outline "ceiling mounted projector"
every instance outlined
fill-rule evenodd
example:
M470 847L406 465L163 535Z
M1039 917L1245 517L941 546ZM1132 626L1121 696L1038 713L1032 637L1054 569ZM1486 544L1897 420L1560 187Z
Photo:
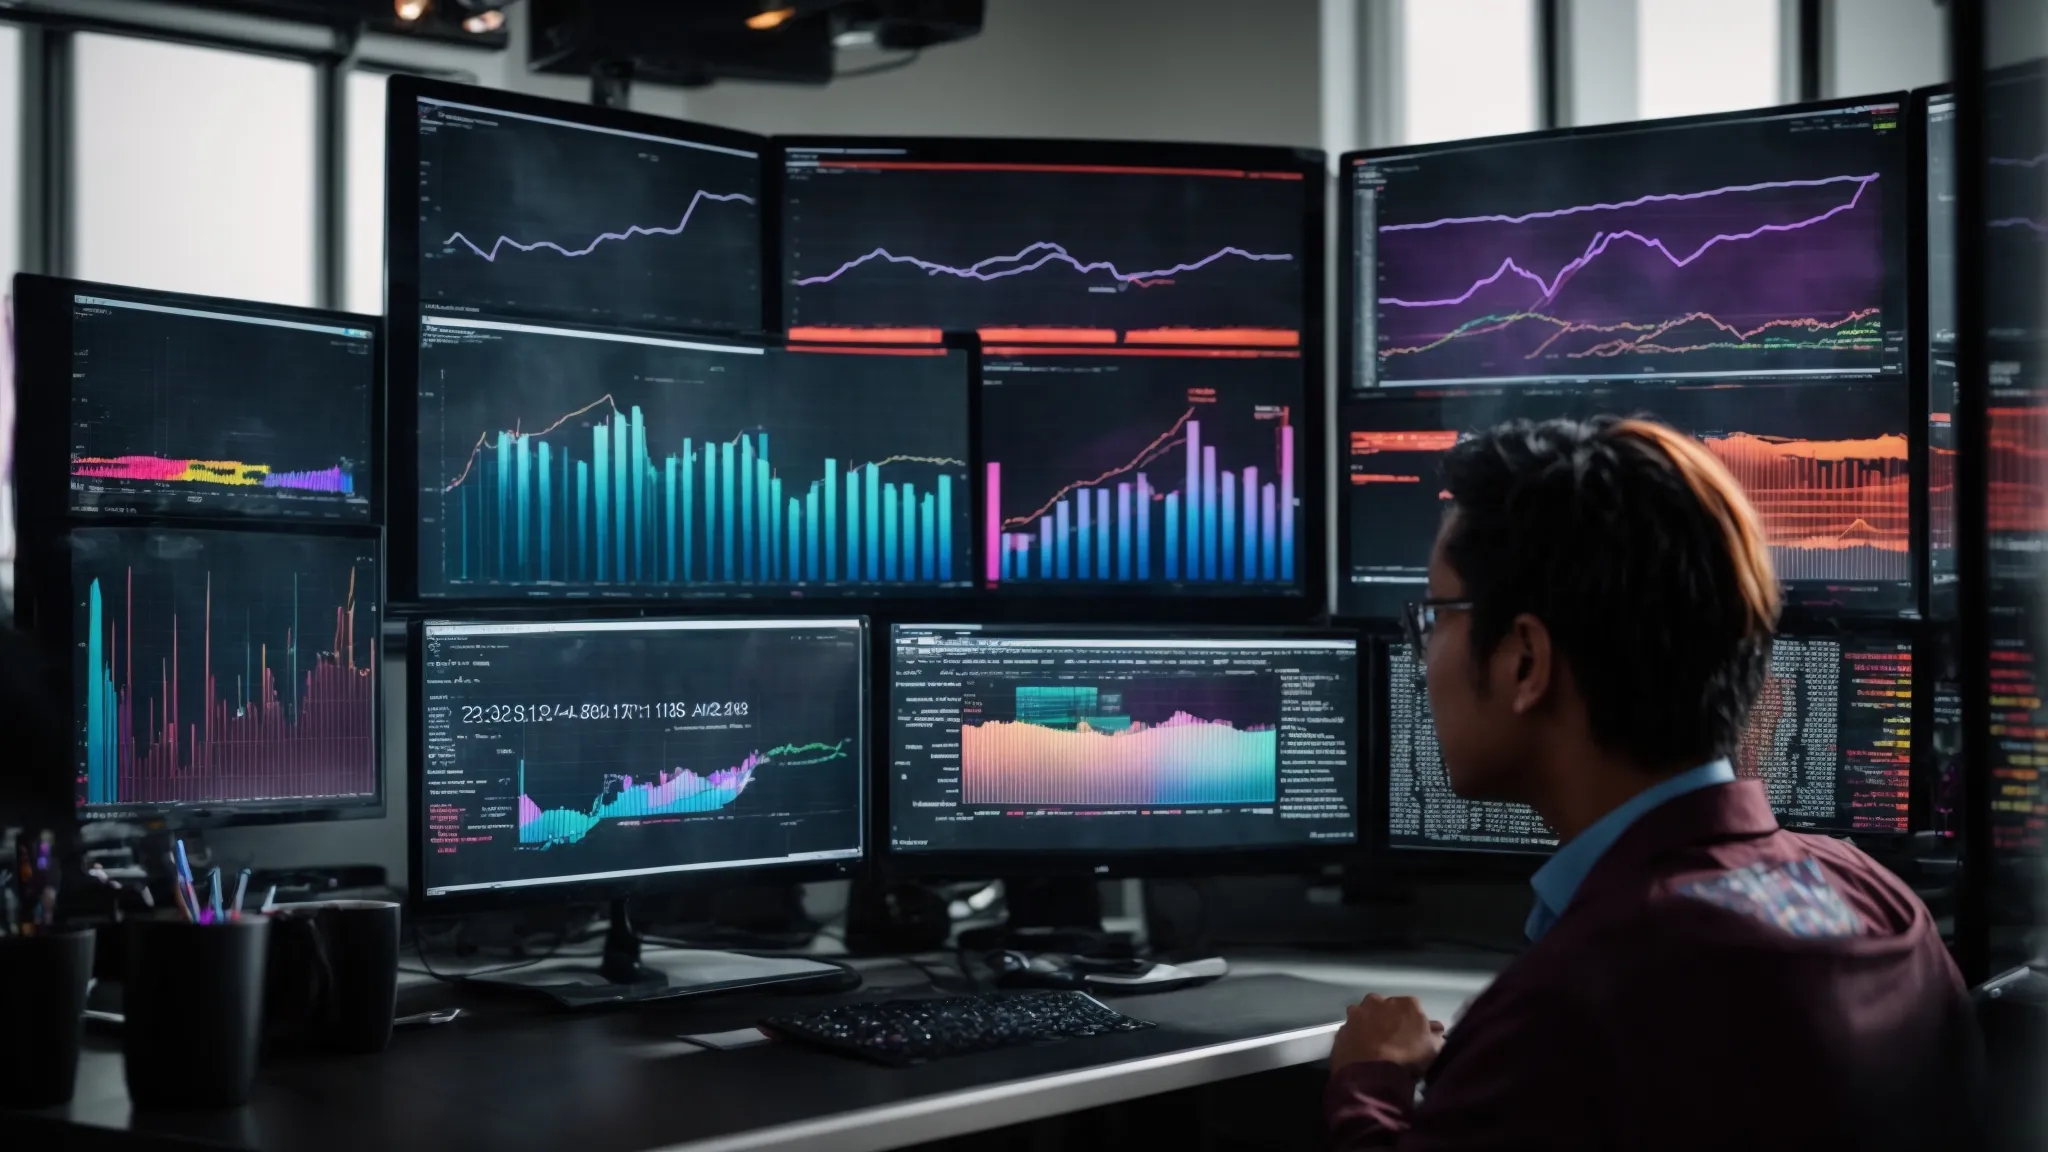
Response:
M724 78L824 85L836 76L838 44L869 44L882 49L910 52L974 36L982 29L985 0L695 0L686 4L657 0L530 0L530 68L541 73L614 77L696 88Z

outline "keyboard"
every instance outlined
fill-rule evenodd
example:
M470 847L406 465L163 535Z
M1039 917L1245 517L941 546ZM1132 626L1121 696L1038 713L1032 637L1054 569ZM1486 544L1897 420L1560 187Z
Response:
M1155 1026L1112 1010L1085 993L1076 991L1031 991L880 1001L766 1018L758 1023L770 1035L895 1068L954 1056L1084 1037L1131 1032Z

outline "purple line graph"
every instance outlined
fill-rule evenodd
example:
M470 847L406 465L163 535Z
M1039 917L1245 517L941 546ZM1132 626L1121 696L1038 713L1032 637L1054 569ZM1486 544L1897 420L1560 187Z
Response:
M1229 256L1255 262L1294 260L1292 253L1255 253L1230 245L1192 262L1176 264L1166 268L1125 273L1110 261L1083 262L1070 254L1062 245L1040 240L1011 255L991 257L960 268L905 255L898 255L880 247L846 262L830 273L796 279L796 287L830 283L848 272L875 260L914 266L932 276L946 275L965 280L988 282L1029 272L1053 263L1063 263L1083 274L1106 272L1116 281L1144 287L1179 274L1198 270ZM1034 253L1040 253L1036 259L1024 264Z
M1877 366L1883 351L1884 256L1880 175L1854 173L1813 178L1758 181L1509 213L1473 214L1378 226L1377 360L1382 383L1585 375L1800 373Z
M495 263L504 248L509 247L523 253L549 249L565 257L575 258L589 255L605 242L624 240L637 236L678 236L684 232L699 204L705 201L724 202L737 201L752 205L757 201L744 193L712 193L699 190L693 197L677 224L672 227L650 227L633 225L621 232L604 232L579 249L571 249L547 239L526 244L501 234L486 251L460 231L455 232L444 242L444 246L459 242L487 262Z

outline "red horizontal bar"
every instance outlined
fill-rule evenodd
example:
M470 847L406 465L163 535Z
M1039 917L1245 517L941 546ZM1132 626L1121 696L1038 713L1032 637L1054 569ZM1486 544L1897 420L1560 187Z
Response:
M1127 331L1123 337L1126 344L1188 344L1274 347L1298 347L1300 340L1299 333L1293 330L1254 328L1159 328Z
M1299 351L1237 348L1185 347L1129 347L1030 345L984 346L984 355L996 356L1069 355L1243 358L1276 358L1299 359Z
M984 342L1024 342L1114 344L1120 339L1115 329L1090 328L1024 327L990 327L977 330L979 335Z
M836 343L940 344L943 340L943 331L936 328L868 328L850 327L796 326L789 329L788 338L792 341Z
M789 344L785 347L791 352L935 357L948 355L948 348L921 346L915 347L895 347L868 345Z

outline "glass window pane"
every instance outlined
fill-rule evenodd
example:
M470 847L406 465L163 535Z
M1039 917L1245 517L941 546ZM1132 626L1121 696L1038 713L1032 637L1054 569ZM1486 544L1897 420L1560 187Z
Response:
M1401 64L1404 143L1418 143L1526 131L1538 127L1536 67L1537 45L1535 4L1530 0L1410 0L1401 7Z
M15 25L0 25L0 291L11 295L11 278L20 266L20 136L21 32ZM0 356L0 612L12 603L12 558L14 553L13 502L11 490L11 452L14 409L11 318L6 331L8 346Z
M308 64L263 56L85 33L74 42L75 174L75 271L82 278L304 306L315 302L316 70Z
M344 226L344 308L367 315L383 313L385 91L387 78L381 74L351 73L347 84L346 195Z
M1637 27L1639 114L1644 118L1690 115L1780 104L1780 0L1639 0Z

